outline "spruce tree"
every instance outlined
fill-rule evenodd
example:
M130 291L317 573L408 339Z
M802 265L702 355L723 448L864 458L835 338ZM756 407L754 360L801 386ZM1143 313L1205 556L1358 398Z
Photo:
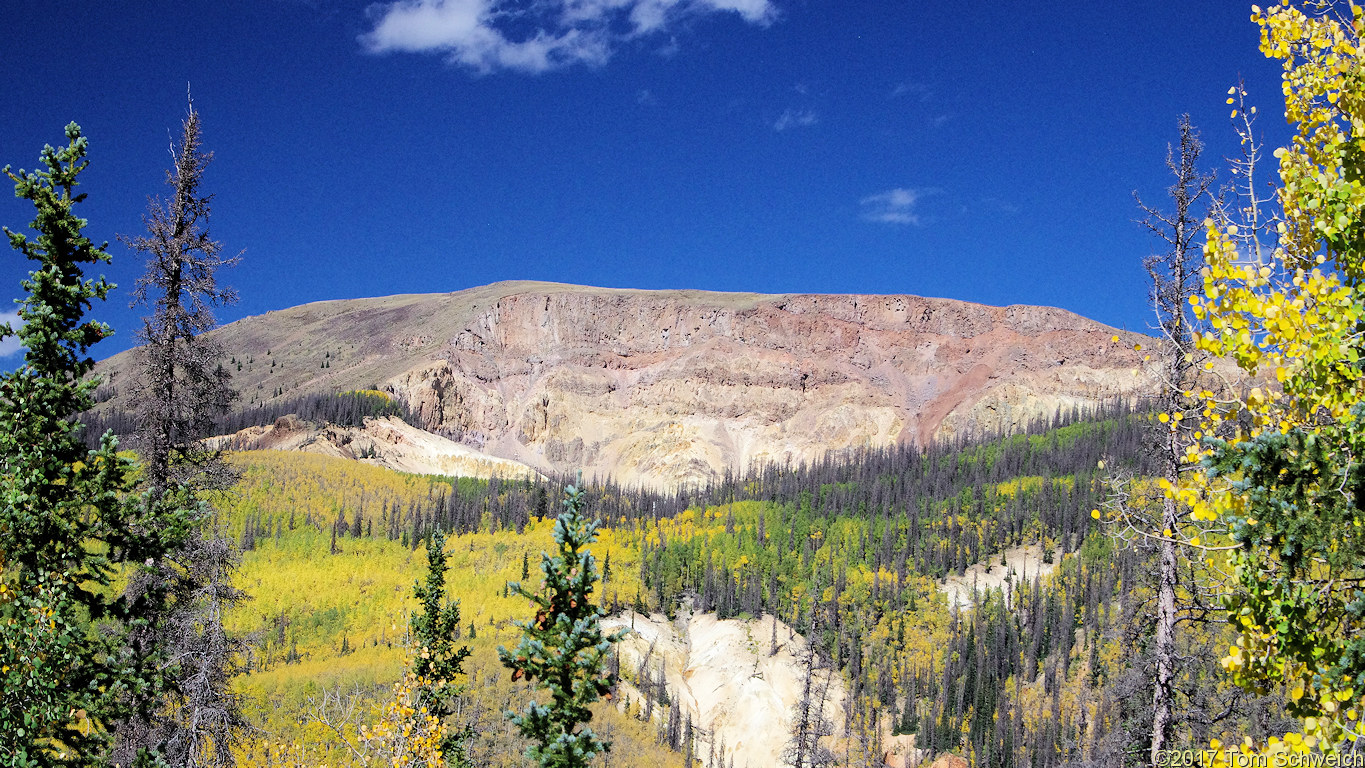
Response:
M596 540L597 522L583 520L584 491L569 485L564 502L565 511L558 518L552 535L559 548L557 555L542 554L542 586L534 592L517 582L509 585L512 592L530 599L536 611L534 621L517 623L524 635L515 650L498 647L502 663L513 670L513 680L524 678L549 691L551 700L549 707L532 701L523 714L507 713L525 737L532 741L525 754L544 768L587 768L594 756L609 749L611 744L600 739L587 724L593 717L588 706L609 693L612 683L606 671L611 644L621 638L621 632L606 636L599 625L606 612L590 600L599 577L594 556L584 548Z
M85 377L93 367L88 348L112 333L108 325L83 318L93 299L104 299L113 286L103 279L85 280L82 266L109 262L109 254L81 233L87 222L72 209L87 196L75 192L78 176L87 166L87 142L76 123L66 126L67 147L42 149L43 171L3 171L15 184L16 195L35 204L34 239L5 228L11 247L39 265L22 284L28 295L20 303L21 328L0 325L0 338L16 335L26 348L23 366L0 378L0 765L6 768L99 765L107 758L109 724L125 717L134 703L151 701L163 687L158 649L136 658L122 651L122 627L143 625L143 609L158 610L164 595L152 592L139 602L112 596L108 586L117 567L136 574L159 567L160 561L183 544L190 524L181 510L154 509L150 520L124 501L131 471L131 463L118 455L116 440L107 432L96 451L85 448L76 415L92 406L97 379Z
M135 303L151 308L139 335L138 370L132 400L139 417L133 440L143 462L141 497L145 517L153 522L162 511L187 515L194 523L194 531L170 557L132 578L125 592L131 601L153 594L165 595L164 610L145 612L146 623L130 636L133 655L144 656L159 648L169 652L167 668L173 682L171 693L150 715L135 717L119 725L116 760L126 764L139 748L163 753L171 765L233 766L232 744L245 725L230 685L243 645L223 630L222 613L245 598L230 582L239 556L202 494L229 487L235 478L219 453L204 446L215 421L236 397L221 359L223 351L204 335L216 325L211 307L233 302L235 294L217 283L217 271L238 259L221 257L222 245L210 238L207 226L211 197L200 192L203 173L212 155L201 150L200 117L191 103L166 181L172 191L167 199L153 201L145 218L146 234L124 242L147 257L146 271L135 285Z
M446 602L445 574L448 569L444 534L437 530L427 540L428 571L425 583L419 582L414 585L414 594L422 606L412 620L412 628L415 639L415 651L412 665L419 702L432 717L443 720L455 712L455 698L462 689L456 682L464 673L463 663L470 654L468 646L457 646L454 640L459 629L461 616L458 602ZM450 728L444 732L439 748L447 766L461 767L470 765L465 744L471 734L468 730ZM469 630L473 637L472 622Z

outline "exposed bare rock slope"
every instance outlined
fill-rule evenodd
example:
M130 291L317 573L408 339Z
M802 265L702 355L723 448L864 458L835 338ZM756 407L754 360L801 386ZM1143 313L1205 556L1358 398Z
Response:
M628 629L626 637L617 646L623 674L637 683L654 680L661 672L670 698L699 730L696 753L709 756L711 747L725 745L724 763L740 766L786 766L781 757L791 738L793 714L803 689L805 639L771 615L749 620L718 620L714 614L683 611L673 623L661 615L647 617L632 614L603 621L605 630ZM816 686L824 692L824 718L838 731L847 694L842 677L823 668L816 672ZM637 687L628 683L626 695L638 702L642 695Z
M1046 577L1055 570L1055 563L1046 562L1042 544L1009 547L1003 554L1004 564L992 558L968 567L963 574L950 573L939 585L939 589L947 595L949 605L954 611L971 607L979 594L991 589L1005 589L1008 584L1028 584L1037 579Z
M269 425L244 429L232 435L223 436L210 441L214 446L234 450L291 450L316 453L355 460L404 472L471 477L500 477L508 480L540 476L521 463L486 455L443 437L419 429L393 417L367 419L363 427L349 427L305 422L286 416Z
M1134 343L1145 340L1058 309L1028 306L994 307L914 296L784 295L604 289L547 283L509 282L454 293L318 302L245 319L215 331L235 361L236 380L247 406L281 396L377 387L402 398L420 415L420 426L492 456L520 462L547 473L578 469L630 483L669 485L700 481L758 460L815 459L832 449L929 439L972 429L1019 428L1031 418L1145 388ZM130 360L126 352L102 363L117 389Z

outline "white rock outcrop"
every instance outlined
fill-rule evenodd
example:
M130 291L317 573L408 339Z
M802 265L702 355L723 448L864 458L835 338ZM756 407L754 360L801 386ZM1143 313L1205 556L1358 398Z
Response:
M624 677L653 679L662 669L671 702L690 718L697 730L696 755L707 756L723 743L727 766L731 757L736 768L774 768L787 765L780 759L791 737L794 711L803 690L805 639L771 615L749 620L717 619L714 614L686 611L672 621L659 614L647 617L632 613L603 621L604 628L629 630L626 638L617 646ZM822 689L828 679L824 717L839 730L847 694L841 675L821 669L815 677ZM626 695L639 701L642 680L640 686L630 686Z
M286 416L269 425L249 428L209 441L214 447L232 450L279 450L308 452L355 460L408 473L488 478L495 476L506 479L537 478L540 474L517 462L487 455L438 435L427 432L393 417L367 418L363 427L345 427L329 424L314 424Z

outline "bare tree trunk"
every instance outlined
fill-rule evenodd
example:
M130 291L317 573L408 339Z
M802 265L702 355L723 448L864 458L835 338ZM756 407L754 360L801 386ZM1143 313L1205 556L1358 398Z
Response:
M808 642L804 667L802 695L797 705L797 713L792 740L793 753L791 762L794 768L804 768L807 764L807 745L809 740L811 695L813 685L815 660L814 641L815 622L812 621L812 639Z
M1212 185L1212 178L1199 173L1196 165L1203 146L1185 115L1179 122L1180 144L1179 155L1168 149L1167 164L1176 180L1169 190L1175 210L1167 216L1141 203L1149 230L1170 246L1166 253L1148 258L1144 264L1152 280L1152 297L1159 330L1164 337L1161 395L1158 404L1163 415L1158 449L1161 477L1173 487L1178 484L1185 447L1193 442L1193 419L1184 427L1184 417L1190 406L1191 369L1195 365L1193 333L1187 314L1190 298L1197 289L1199 237L1202 217L1193 210ZM1176 647L1178 567L1177 545L1184 516L1175 499L1168 496L1162 498L1162 511L1155 530L1143 534L1158 543L1159 566L1153 678L1153 718L1150 759L1155 768L1163 751L1169 749L1176 718Z
M833 735L833 728L824 715L824 704L827 700L834 670L826 669L823 685L816 679L821 667L816 639L818 632L818 609L812 607L812 624L803 663L804 669L801 699L797 702L791 741L782 756L795 768L817 768L834 765L836 761L832 752L819 742L822 737Z
M1168 742L1173 726L1173 710L1175 666L1174 634L1176 618L1176 599L1177 563L1175 542L1169 539L1161 542L1157 611L1151 764L1160 767L1159 755L1168 748ZM1176 522L1175 500L1166 498L1163 504L1163 520L1167 530L1172 530Z

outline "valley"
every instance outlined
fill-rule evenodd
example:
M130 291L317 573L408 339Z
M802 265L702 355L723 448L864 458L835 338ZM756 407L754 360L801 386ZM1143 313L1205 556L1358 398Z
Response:
M604 523L594 551L607 576L596 593L614 628L628 630L610 662L619 682L612 705L598 705L594 726L617 741L617 752L601 764L684 765L689 754L703 766L782 765L813 621L816 625L814 666L829 732L822 742L841 765L907 765L950 753L977 765L1013 765L1061 747L1096 755L1122 741L1121 712L1131 705L1111 687L1131 673L1122 653L1126 613L1140 608L1122 586L1142 564L1137 551L1115 550L1089 517L1101 494L1098 457L1141 471L1141 418L1123 409L1018 435L934 446L869 449L809 464L775 466L688 492L595 485L589 509ZM558 482L535 477L477 479L397 472L362 459L288 450L245 450L231 454L242 481L216 502L244 551L239 583L254 598L232 614L229 629L254 640L247 671L235 684L254 720L270 735L242 752L248 764L350 764L344 740L353 737L402 668L412 610L411 584L426 563L419 543L434 530L449 531L450 594L461 604L461 639L473 650L460 711L476 733L472 748L481 765L520 766L522 746L500 715L528 695L495 660L494 649L515 643L526 602L506 595L503 584L535 577L539 553L547 549Z
M997 4L801 3L790 0L396 0L164 6L56 1L8 7L3 170L15 193L0 200L13 305L0 324L0 768L1276 768L1365 763L1365 8L1339 2L1090 4L1040 12Z
M1131 405L1151 383L1139 338L1045 307L994 308L913 297L780 296L607 290L514 282L453 294L326 302L239 321L215 331L246 397L219 425L210 445L227 452L241 479L212 501L244 553L238 583L253 599L231 613L228 629L251 644L235 688L261 735L241 747L246 765L360 765L358 746L412 652L413 583L426 565L424 543L438 532L448 536L449 594L460 606L458 638L471 651L456 706L476 766L524 766L524 743L502 715L531 694L497 662L497 649L517 643L526 602L508 593L507 582L535 582L564 487L580 470L588 489L588 511L603 526L593 550L604 575L594 598L623 636L610 653L614 700L594 706L595 726L629 765L787 768L798 731L808 733L800 764L899 768L964 760L971 766L1057 765L1057 758L1109 761L1143 738L1142 659L1131 657L1132 631L1150 610L1150 551L1112 539L1091 513L1107 503L1115 473L1141 478L1153 473L1144 441L1152 416ZM131 424L122 408L129 360L123 355L100 364L108 378L88 419L94 433ZM1263 702L1196 740L1274 722L1280 711ZM1213 703L1236 695L1195 668L1190 681Z
M1126 591L1147 555L1116 547L1090 517L1108 493L1102 464L1140 476L1150 473L1141 436L1149 417L1128 405L1149 383L1135 338L1060 311L1026 307L994 308L913 297L778 296L627 291L513 282L441 296L405 296L308 305L234 323L216 330L245 398L212 439L242 475L236 486L213 501L244 554L238 584L254 598L230 614L229 629L252 644L235 687L264 735L242 748L248 765L347 765L411 650L412 584L425 565L424 542L438 531L448 535L449 593L460 605L459 639L472 650L458 706L476 765L521 766L524 746L501 715L530 694L498 665L495 650L516 643L525 605L505 584L535 579L568 470L582 470L601 531L593 550L605 575L595 597L624 636L611 653L614 702L595 706L597 729L613 738L630 765L787 766L801 710L820 735L809 746L833 764L905 768L942 757L990 767L1121 751L1134 702L1120 692L1137 669L1122 658L1126 629L1146 600ZM108 378L90 425L119 429L129 360L123 355L100 364Z

